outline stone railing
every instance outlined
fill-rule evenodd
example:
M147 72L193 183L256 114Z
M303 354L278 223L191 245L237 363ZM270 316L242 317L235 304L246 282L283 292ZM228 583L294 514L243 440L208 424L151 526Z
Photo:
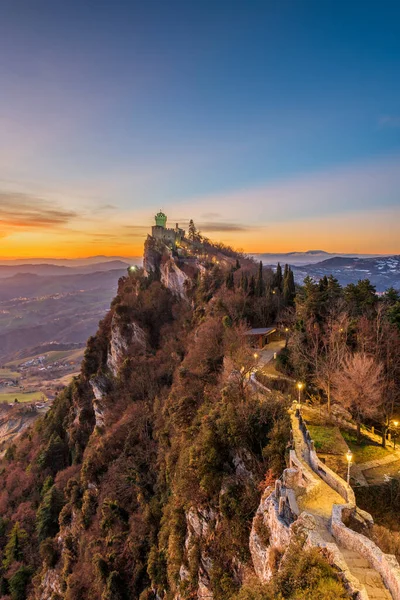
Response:
M349 511L349 507L341 505L334 505L332 510L331 525L331 532L339 543L349 550L355 551L364 557L369 563L381 576L386 586L390 591L395 600L400 600L400 566L395 556L386 554L371 540L365 536L354 531L346 526L343 521L343 513L347 510L349 514L357 509L354 505Z
M285 522L289 524L295 521L299 517L300 511L296 499L295 493L293 489L285 487L281 480L276 480L275 485L275 497L278 503L278 514Z
M296 411L299 427L303 434L304 439L309 451L309 462L312 469L319 476L347 502L342 505L333 505L330 526L331 532L337 541L346 549L355 551L362 555L368 562L381 576L386 586L390 591L395 600L400 600L400 566L395 556L386 554L371 540L365 536L347 527L343 520L343 516L354 515L357 511L355 496L351 486L322 462L316 453L313 441L302 416ZM374 522L369 514L365 513L369 521Z
M355 505L356 503L354 492L350 485L341 477L321 461L315 450L315 446L305 422L302 416L297 411L296 416L298 417L299 427L303 433L304 439L308 447L309 451L310 465L316 474L318 475L348 503Z

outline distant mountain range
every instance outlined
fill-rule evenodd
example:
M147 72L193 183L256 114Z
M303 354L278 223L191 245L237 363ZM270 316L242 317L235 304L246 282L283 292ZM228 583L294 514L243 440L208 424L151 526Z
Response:
M382 292L392 285L395 289L400 289L400 255L394 255L392 256L382 256L365 258L337 256L315 263L311 263L301 266L292 264L293 269L296 281L301 283L308 274L317 280L325 275L329 276L331 274L337 278L342 285L346 285L349 283L355 283L361 279L369 279L372 284L376 286L378 292Z
M25 265L57 265L69 267L77 267L87 265L102 264L117 261L130 264L138 264L142 262L142 257L132 257L110 256L99 255L95 256L73 259L66 258L64 259L42 258L16 259L0 259L0 265L8 266Z
M375 254L358 254L352 253L348 254L340 253L331 253L321 250L311 250L304 252L299 252L295 251L286 253L265 253L253 254L252 256L258 260L262 260L264 264L271 265L275 265L279 262L284 264L287 263L293 265L307 265L320 262L326 259L335 257L354 258L370 258L380 256Z
M117 291L118 279L125 274L130 262L118 259L102 262L98 260L88 264L59 265L45 264L15 264L0 265L0 361L3 362L14 353L39 345L53 342L85 344L88 337L96 332L99 320L103 317Z
M13 277L21 274L25 274L41 276L65 276L89 274L89 273L110 271L120 269L125 269L133 263L123 259L115 259L99 262L76 264L76 261L71 261L72 264L65 265L46 263L42 263L4 264L0 264L0 279Z

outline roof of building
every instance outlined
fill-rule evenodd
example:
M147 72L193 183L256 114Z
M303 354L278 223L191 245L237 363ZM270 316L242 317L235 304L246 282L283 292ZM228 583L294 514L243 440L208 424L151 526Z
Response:
M264 328L253 328L248 330L245 335L267 335L272 333L276 331L276 327L268 327Z

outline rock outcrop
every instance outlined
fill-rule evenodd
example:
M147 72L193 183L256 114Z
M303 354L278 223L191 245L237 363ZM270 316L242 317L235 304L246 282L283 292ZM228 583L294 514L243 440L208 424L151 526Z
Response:
M117 377L120 369L124 360L134 345L137 345L139 348L144 349L146 345L146 335L142 328L134 322L126 323L122 323L120 318L114 315L111 326L111 338L109 351L107 361L107 365L114 377Z
M105 407L104 400L107 393L109 391L110 385L109 381L106 376L102 375L98 375L92 378L89 382L92 389L94 395L93 406L95 417L95 422L96 426L102 428L105 424L105 420L104 413Z

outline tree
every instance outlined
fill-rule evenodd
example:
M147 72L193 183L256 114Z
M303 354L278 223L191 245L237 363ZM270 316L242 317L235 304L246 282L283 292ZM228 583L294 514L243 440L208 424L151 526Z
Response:
M255 290L256 294L259 298L263 296L265 287L264 288L263 271L263 264L260 260L259 265L257 277Z
M228 289L233 290L234 288L234 277L233 270L230 270L227 275L226 277L225 284L227 288Z
M23 550L26 542L27 536L27 532L21 528L20 523L17 521L9 534L7 543L4 552L3 564L3 568L6 570L11 566L13 562L17 562L22 561L23 557Z
M284 291L283 290L283 280L282 269L280 263L278 262L276 271L274 277L274 287L280 292Z
M188 236L189 240L194 241L197 237L197 230L192 219L190 219L189 224L188 232Z
M348 284L344 289L344 296L350 312L353 316L358 316L370 312L375 306L378 300L376 293L376 288L371 284L369 279L359 280L357 284Z
M12 600L25 600L26 596L26 589L31 578L33 573L32 567L22 565L9 580L9 586Z
M59 528L58 519L59 514L64 504L63 495L54 484L45 494L37 512L37 516L36 527L39 541L42 541L48 537L52 537L57 533Z
M336 373L341 366L345 358L347 350L347 334L349 326L348 319L346 314L341 314L336 320L328 319L328 322L323 327L319 345L315 348L316 350L315 362L316 366L314 380L317 386L324 391L327 399L327 409L330 414L331 406L332 383Z
M254 296L255 294L256 288L256 284L255 280L254 275L251 275L248 287L248 292L249 296Z
M294 301L296 294L295 284L293 272L289 266L286 272L286 267L285 265L286 276L284 277L283 288L283 298L285 306L294 306Z
M364 353L355 353L347 358L344 362L342 367L336 373L334 379L334 393L336 400L346 408L350 409L357 426L357 438L359 444L361 440L360 426L363 418L368 417L374 417L382 403L382 365L378 364L372 357L368 356Z

